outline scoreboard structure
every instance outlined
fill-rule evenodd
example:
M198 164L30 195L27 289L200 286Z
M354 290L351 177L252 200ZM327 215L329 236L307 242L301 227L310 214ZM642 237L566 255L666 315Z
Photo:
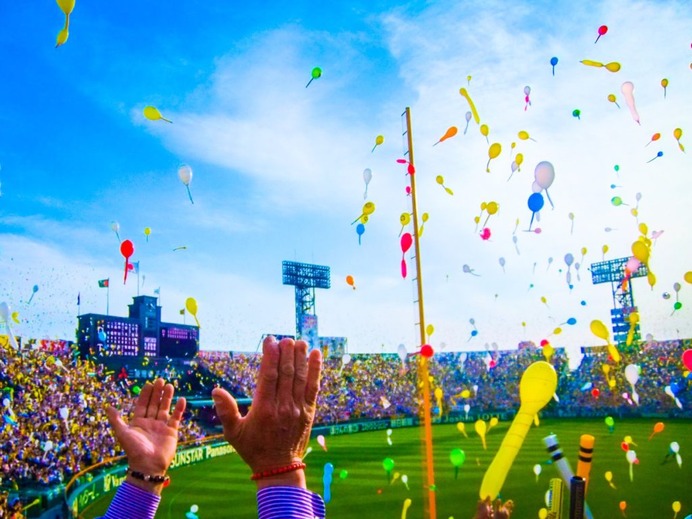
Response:
M129 317L121 317L90 313L78 316L77 342L81 356L106 356L114 360L118 359L135 361L148 357L166 357L175 359L193 358L199 350L199 326L161 322L161 308L157 303L156 297L142 295L133 298L133 303L129 305Z

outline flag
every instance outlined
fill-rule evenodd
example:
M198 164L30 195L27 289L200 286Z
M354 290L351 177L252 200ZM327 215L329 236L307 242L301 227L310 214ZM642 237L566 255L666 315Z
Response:
M107 279L100 280L99 279L98 284L100 288L105 288L109 287L109 278Z
M184 308L179 311L180 315L185 315L185 310Z
M140 262L138 261L133 263L134 271L137 274L139 274L140 264Z
M160 295L160 287L158 288L153 291L155 293L153 294Z
M81 303L81 293L78 293L77 304L79 307Z

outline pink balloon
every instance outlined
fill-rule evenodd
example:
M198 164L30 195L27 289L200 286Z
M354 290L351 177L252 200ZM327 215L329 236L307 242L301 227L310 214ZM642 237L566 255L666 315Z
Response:
M633 257L632 257L627 261L626 265L626 269L631 273L634 273L639 267L640 266L640 262L637 258Z
M406 253L410 248L413 242L412 237L410 233L404 233L401 238L401 248L403 253Z

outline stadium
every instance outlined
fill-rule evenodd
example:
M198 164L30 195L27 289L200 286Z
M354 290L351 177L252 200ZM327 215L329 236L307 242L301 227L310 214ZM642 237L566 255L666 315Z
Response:
M4 2L0 49L6 77L0 83L0 509L0 519L91 519L113 514L135 480L167 485L151 518L218 519L259 515L257 484L283 482L272 470L303 478L303 462L311 501L326 504L327 518L476 519L692 519L692 374L690 152L692 65L689 0L529 1L384 1L231 3L56 0L52 2ZM303 428L289 465L251 464L229 431L229 415L218 395L232 393L242 415L262 408L263 387L256 379L272 338L306 341L312 356L306 387L313 393L318 349L324 361L307 451L302 452L313 405L297 406ZM131 422L155 387L170 394L187 402L147 423L166 424L164 442L147 442L161 462L138 468L124 432L137 430L113 419L115 407ZM289 439L257 426L253 453L260 438ZM493 512L481 500L497 498Z

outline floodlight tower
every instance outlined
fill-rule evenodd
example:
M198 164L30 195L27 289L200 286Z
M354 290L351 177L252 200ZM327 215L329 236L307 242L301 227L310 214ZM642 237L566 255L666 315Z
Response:
M613 339L615 343L625 343L630 328L629 315L637 310L634 301L631 279L649 275L645 264L641 263L636 271L632 272L627 280L625 269L632 257L625 257L591 264L592 282L598 284L610 282L614 306L611 312ZM635 324L634 341L640 340L639 324Z
M288 261L282 261L282 275L283 285L295 285L296 333L296 337L301 338L307 341L311 349L318 347L317 318L315 311L315 288L330 289L330 267L318 265Z

